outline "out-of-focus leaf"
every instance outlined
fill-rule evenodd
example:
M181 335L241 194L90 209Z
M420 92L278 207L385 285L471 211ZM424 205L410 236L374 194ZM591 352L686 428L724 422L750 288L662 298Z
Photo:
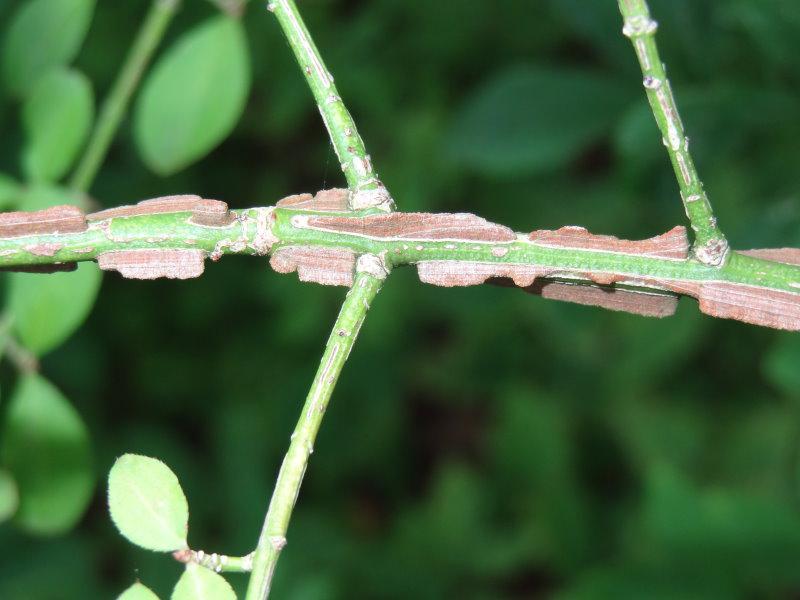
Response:
M480 87L465 103L457 114L448 142L448 153L454 161L475 171L498 176L542 171L561 166L573 158L589 144L611 130L617 118L630 100L625 88L603 73L569 68L553 68L522 66L503 72Z
M171 600L236 600L236 596L232 588L222 576L206 568L190 562L175 587L171 596Z
M94 484L89 434L80 416L70 403L53 385L37 374L29 374L22 378L13 394L6 417L0 448L3 463L13 474L19 487L20 503L15 519L21 527L35 534L58 534L71 528L82 515L90 499Z
M789 396L800 397L800 338L796 335L787 335L769 352L764 361L763 366L765 375L770 382Z
M18 200L21 193L22 188L16 180L9 176L3 173L0 173L0 210L7 210L13 207Z
M66 188L44 183L34 183L21 188L16 208L19 210L30 211L35 211L44 209L59 205L68 204L73 204L85 209L86 197L79 192Z
M116 600L158 600L158 597L149 588L138 582L131 586L120 595Z
M28 178L34 181L56 181L64 175L75 160L85 141L90 130L94 113L94 101L90 82L84 75L74 70L60 69L50 72L37 83L26 100L23 111L23 120L28 138L23 157L23 165Z
M619 36L609 35L609 32L619 31L621 27L621 20L617 4L613 2L586 2L582 0L549 0L550 9L570 27L567 35L572 36L576 35L592 44L593 55L597 50L622 67L629 66L631 50L628 44L619 43Z
M235 126L244 108L250 85L249 59L244 30L238 20L223 15L211 19L185 34L167 53L155 67L146 82L136 107L134 129L137 145L146 164L154 171L162 175L173 173L202 158L222 141Z
M157 459L127 453L117 460L109 473L108 488L108 500L111 517L121 534L134 544L153 551L170 552L187 547L188 505L177 477L166 465Z
M528 547L532 538L537 540L536 549L544 548L547 555L554 557L559 568L568 569L586 552L587 534L586 512L582 505L578 485L574 476L575 467L572 452L570 424L558 402L537 391L512 387L505 392L499 402L495 428L490 439L495 469L500 475L503 487L507 492L508 504L516 520L527 523Z
M731 596L730 589L720 590L718 586L701 581L684 581L654 569L642 568L632 564L625 565L584 571L570 584L555 596L556 600L603 600L609 598L646 598L650 600L673 600L677 598L684 600L728 600Z
M19 504L19 494L16 483L12 475L8 472L4 470L0 470L0 524L13 516L17 509Z
M47 274L11 273L9 279L8 309L13 317L15 329L24 345L38 355L43 355L59 345L71 335L83 322L92 308L102 279L100 272L94 264L80 263L76 271Z
M651 544L650 551L668 558L671 567L689 575L702 576L706 581L737 582L737 587L751 585L763 592L771 588L778 590L781 586L800 582L795 566L800 558L800 517L785 501L731 489L698 490L677 472L663 465L651 471L645 495L643 544Z
M7 88L17 95L24 95L38 82L39 78L52 68L69 64L80 49L93 15L95 0L30 0L21 4L5 32L2 50L3 77Z

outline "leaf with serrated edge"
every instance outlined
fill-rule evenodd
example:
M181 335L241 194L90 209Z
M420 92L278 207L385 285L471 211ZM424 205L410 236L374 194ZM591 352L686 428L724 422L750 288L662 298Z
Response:
M187 548L188 510L187 501L176 476L166 465L157 459L127 453L116 461L109 474L108 499L111 517L121 534L133 543L146 549L162 552L170 552Z
M236 596L232 588L223 577L208 569L190 562L175 587L171 596L171 600L236 600Z
M137 582L131 586L120 595L118 596L117 600L159 600L155 593L141 583Z

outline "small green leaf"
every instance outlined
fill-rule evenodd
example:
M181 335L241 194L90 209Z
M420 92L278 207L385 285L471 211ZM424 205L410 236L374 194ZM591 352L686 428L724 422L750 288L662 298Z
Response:
M90 82L83 74L72 70L57 69L44 76L32 90L25 103L23 110L23 121L27 136L27 142L23 157L23 167L29 179L36 181L55 181L61 178L74 162L89 133L94 115L94 100Z
M164 463L155 459L127 453L116 461L109 474L108 498L111 517L121 534L134 544L153 551L170 552L187 547L188 507L186 499L176 476Z
M91 497L94 483L89 435L86 427L76 410L56 388L38 374L30 374L23 377L15 390L9 405L4 426L0 451L4 465L14 474L19 488L20 505L16 515L16 523L30 532L40 534L58 534L70 529L83 514Z
M0 470L0 523L4 522L14 515L19 505L19 495L16 483L12 475L4 470Z
M190 562L175 587L171 596L171 600L236 600L236 595L227 581L220 575L206 568Z
M239 20L218 15L185 34L166 54L156 66L145 83L136 108L134 122L135 139L145 163L155 172L164 175L176 172L205 156L229 134L241 116L249 92L250 80L248 50L244 31Z
M3 37L2 58L3 77L7 88L19 97L25 95L48 70L69 64L81 47L93 15L95 0L30 0L20 5Z
M612 128L618 116L630 101L625 89L603 73L569 68L550 69L525 65L506 71L485 84L469 99L458 113L447 146L448 154L455 162L485 174L503 176L542 171L562 166Z
M19 200L22 189L21 185L13 178L3 173L0 173L0 210L7 210L15 205Z
M7 307L13 317L14 328L23 344L31 351L40 356L61 344L82 324L93 306L102 278L101 274L94 264L80 263L76 271L47 274L13 273L9 274L9 293Z
M137 582L131 586L120 595L116 600L159 600L155 593L141 583Z

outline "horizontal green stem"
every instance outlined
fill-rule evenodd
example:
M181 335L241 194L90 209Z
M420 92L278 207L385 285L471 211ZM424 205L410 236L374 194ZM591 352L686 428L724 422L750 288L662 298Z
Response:
M263 242L266 228L273 249L284 246L324 247L349 249L358 254L372 254L384 257L388 266L412 265L422 261L449 261L525 265L533 265L559 272L613 272L654 281L731 282L800 294L800 267L736 254L720 269L691 258L681 260L540 245L519 234L512 242L459 241L416 239L411 235L402 239L330 232L298 226L298 217L320 214L282 208L264 207L231 212L236 217L231 224L217 227L198 225L190 221L191 213L181 212L122 217L90 222L88 230L78 233L35 235L0 239L0 267L31 266L94 260L103 253L137 249L200 249L215 259L228 254L264 254Z

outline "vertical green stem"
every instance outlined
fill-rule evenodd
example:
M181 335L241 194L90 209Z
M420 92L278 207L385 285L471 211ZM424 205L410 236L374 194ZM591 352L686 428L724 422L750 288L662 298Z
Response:
M393 207L393 200L374 171L371 160L353 119L335 86L333 77L327 68L293 0L275 0L269 2L268 9L275 14L302 70L315 99L351 191L351 206L354 210L374 208L390 211Z
M179 0L154 0L133 44L123 67L102 107L91 138L70 182L72 188L81 191L88 191L107 153L109 147L125 114L132 96L178 7Z
M623 34L630 38L639 61L644 78L643 82L650 105L661 133L676 175L686 213L696 237L693 249L694 256L700 261L711 266L721 266L727 258L729 249L728 242L719 228L710 203L699 177L689 150L689 145L669 81L657 47L655 36L657 24L651 17L646 0L618 0L624 23Z
M245 600L264 600L268 597L275 568L281 551L286 544L286 532L318 431L337 380L353 346L370 304L380 289L387 273L382 261L373 255L364 255L358 259L354 283L345 299L328 340L320 365L310 389L300 417L292 436L290 446L283 460L253 561L253 569Z

